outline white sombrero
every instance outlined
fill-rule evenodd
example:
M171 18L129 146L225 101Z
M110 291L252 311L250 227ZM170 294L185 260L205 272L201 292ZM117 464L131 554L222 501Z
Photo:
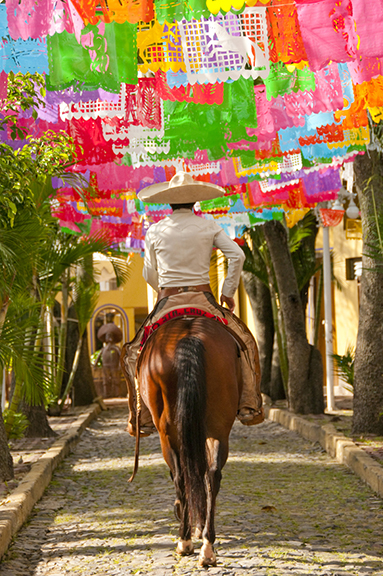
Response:
M138 193L138 197L144 202L151 203L168 204L181 204L194 203L199 201L210 200L219 197L224 196L225 192L224 188L214 184L205 182L195 181L189 173L180 171L168 182L160 183L149 186L143 189Z

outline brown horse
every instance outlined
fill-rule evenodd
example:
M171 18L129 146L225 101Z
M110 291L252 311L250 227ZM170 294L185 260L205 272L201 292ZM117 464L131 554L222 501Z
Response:
M149 409L160 437L163 456L170 469L176 492L175 512L180 524L177 552L182 555L192 554L194 550L192 540L192 522L196 528L196 536L204 540L198 560L201 566L216 565L216 559L213 546L215 539L214 516L216 498L220 487L221 471L228 457L228 438L235 419L242 387L238 345L228 331L218 321L198 316L197 318L172 320L158 328L150 338L141 355L138 372L142 398Z

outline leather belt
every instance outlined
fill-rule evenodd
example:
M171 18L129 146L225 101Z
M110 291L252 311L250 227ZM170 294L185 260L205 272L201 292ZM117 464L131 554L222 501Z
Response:
M158 295L157 302L161 300L166 297L181 293L188 292L208 292L213 293L209 284L204 284L205 285L175 287L160 288Z

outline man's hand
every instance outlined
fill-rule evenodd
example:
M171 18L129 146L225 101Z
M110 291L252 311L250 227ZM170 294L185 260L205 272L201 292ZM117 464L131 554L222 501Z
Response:
M235 302L234 298L225 296L226 295L221 294L220 302L222 307L225 303L226 304L230 311L233 312L234 312L235 306Z

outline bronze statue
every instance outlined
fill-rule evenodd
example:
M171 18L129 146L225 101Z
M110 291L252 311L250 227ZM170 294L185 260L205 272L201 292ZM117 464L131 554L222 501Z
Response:
M101 342L105 343L95 361L94 363L95 367L101 355L102 362L103 386L103 397L118 397L122 395L120 363L120 349L116 344L121 341L123 337L122 332L113 322L109 322L101 326L97 333L97 337Z

